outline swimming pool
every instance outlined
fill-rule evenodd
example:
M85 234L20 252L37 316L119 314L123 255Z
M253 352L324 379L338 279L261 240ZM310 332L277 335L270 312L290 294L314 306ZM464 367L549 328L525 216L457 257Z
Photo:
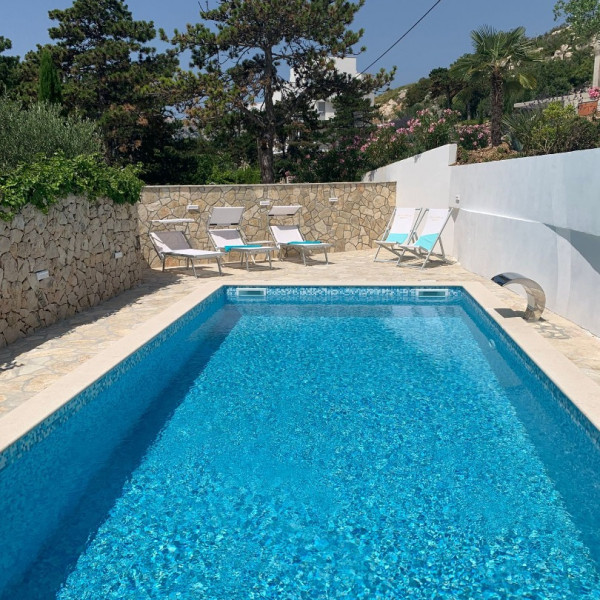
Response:
M415 288L269 288L266 296L239 297L236 288L222 288L2 455L4 469L0 473L0 588L3 598L111 599L116 598L600 598L600 461L595 433L582 417L458 287L419 299Z

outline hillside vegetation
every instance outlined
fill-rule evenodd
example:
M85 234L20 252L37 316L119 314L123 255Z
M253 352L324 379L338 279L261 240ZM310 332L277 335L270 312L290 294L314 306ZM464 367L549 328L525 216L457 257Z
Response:
M529 38L536 53L538 60L525 69L536 79L536 86L532 89L513 89L508 87L505 102L505 112L511 112L513 103L556 97L586 90L591 84L593 65L593 51L591 40L575 43L570 29L562 26L536 37ZM380 108L382 119L403 118L415 115L417 111L432 105L459 110L466 119L475 119L482 122L488 116L490 107L487 89L483 86L466 88L454 72L458 58L448 68L440 67L431 71L428 76L420 79L416 82L388 90L376 98L376 105Z

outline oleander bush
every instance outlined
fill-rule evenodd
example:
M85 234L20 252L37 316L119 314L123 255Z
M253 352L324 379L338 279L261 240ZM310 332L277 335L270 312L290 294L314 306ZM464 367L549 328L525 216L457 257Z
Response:
M457 124L460 114L456 111L448 109L437 111L430 109L424 109L418 111L415 117L408 120L405 125L399 127L391 123L379 126L362 146L359 151L365 154L366 163L373 169L435 148L456 141L458 137L457 130Z
M491 138L490 123L485 123L483 124L470 124L458 125L456 128L456 134L458 138L457 142L460 147L470 151L486 148L491 144Z

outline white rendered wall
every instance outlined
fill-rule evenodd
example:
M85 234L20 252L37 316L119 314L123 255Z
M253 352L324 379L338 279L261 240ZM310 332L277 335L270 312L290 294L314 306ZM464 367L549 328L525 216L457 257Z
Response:
M455 255L464 267L486 278L504 271L517 271L539 282L546 292L548 307L600 336L600 311L597 307L600 290L600 149L453 167L449 198L460 195L459 210L455 226Z

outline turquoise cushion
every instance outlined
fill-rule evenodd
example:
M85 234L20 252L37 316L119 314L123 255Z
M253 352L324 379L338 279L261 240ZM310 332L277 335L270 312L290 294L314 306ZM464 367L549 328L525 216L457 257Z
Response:
M323 242L317 241L292 241L294 242L289 242L288 245L294 245L313 244L320 244Z
M242 249L260 248L263 247L259 244L249 244L247 245L239 245L225 246L224 249L225 252L229 252L233 250Z
M387 237L385 241L388 242L392 242L400 244L402 244L407 240L408 236L408 234L398 233L390 233Z
M439 237L439 233L435 233L433 234L429 234L421 236L419 238L414 245L422 248L428 251L431 251L435 245Z

